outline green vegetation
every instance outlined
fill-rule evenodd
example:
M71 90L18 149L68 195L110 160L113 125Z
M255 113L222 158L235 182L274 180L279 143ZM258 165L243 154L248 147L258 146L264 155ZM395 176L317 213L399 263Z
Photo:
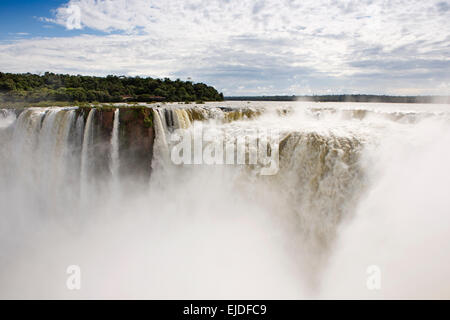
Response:
M144 126L147 128L153 127L153 116L152 112L148 112L148 110L141 110L142 114L144 117Z
M13 109L31 107L40 107L44 108L49 107L67 107L74 106L74 102L62 101L41 101L33 103L31 102L8 102L8 103L4 105L1 103L6 101L0 98L0 107L3 108L9 108ZM85 107L89 106L87 102L85 103L77 103L76 105L81 107Z
M145 78L135 77L120 77L116 76L98 77L76 75L62 75L47 72L43 75L0 73L0 101L11 103L34 103L43 102L52 104L48 102L94 102L98 103L127 102L150 102L159 101L178 102L209 101L223 101L223 95L214 88L205 84L178 80Z

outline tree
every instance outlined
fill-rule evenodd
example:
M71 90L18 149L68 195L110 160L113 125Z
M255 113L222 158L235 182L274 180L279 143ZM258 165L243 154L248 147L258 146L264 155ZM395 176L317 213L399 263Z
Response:
M122 102L124 96L130 97L135 100L151 100L155 96L163 97L167 101L186 101L203 100L208 101L223 100L223 95L219 93L214 88L202 83L185 82L178 79L174 81L168 78L160 79L118 76L110 75L106 77L95 77L76 75L64 75L47 72L43 75L0 73L0 84L1 98L10 101L26 101L35 102L47 100L90 102L96 101L103 102Z

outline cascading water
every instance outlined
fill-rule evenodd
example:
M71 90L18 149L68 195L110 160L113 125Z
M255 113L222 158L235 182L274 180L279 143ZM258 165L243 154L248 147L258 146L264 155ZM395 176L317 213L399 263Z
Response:
M80 174L81 188L82 202L88 196L89 178L89 171L91 159L92 159L91 150L93 142L93 120L95 115L96 109L92 109L89 113L86 122L84 130L82 147L81 152L81 170Z
M448 285L450 257L446 229L449 225L447 194L450 173L446 166L450 156L441 148L450 142L450 116L445 106L278 103L243 104L239 103L211 104L201 106L123 107L114 109L58 108L34 108L19 110L0 110L0 185L2 209L0 231L0 297L39 298L240 298L388 297L449 297ZM369 292L366 288L366 267L375 264L386 272L385 291ZM420 294L406 293L407 278L399 266L406 261L419 265L409 269L409 276L421 277L420 269L431 273L430 283L419 282ZM71 264L80 265L86 279L80 292L65 290L64 271ZM191 138L192 164L173 163L174 148L179 142L175 136L184 135ZM269 156L279 155L278 169L269 175L262 175L265 164L259 160L252 164L250 160L260 155L260 144ZM271 130L279 132L279 143L266 146L264 142ZM224 163L207 164L208 154L214 159L222 147ZM242 147L241 162L238 155L227 158L227 149L237 152ZM134 170L144 160L143 171ZM203 139L200 150L197 139Z
M114 113L114 117L113 128L111 139L111 158L110 169L112 177L113 183L114 192L119 192L119 168L120 164L119 153L119 127L120 119L119 121L120 114L120 110L121 109L117 108Z
M166 134L168 134L168 130L166 124L166 120L164 114L164 112L159 109L152 110L153 114L155 133L156 135L154 144L155 146L153 153L153 169L156 170L158 169L158 166L163 166L169 162L169 154L168 145L166 139Z

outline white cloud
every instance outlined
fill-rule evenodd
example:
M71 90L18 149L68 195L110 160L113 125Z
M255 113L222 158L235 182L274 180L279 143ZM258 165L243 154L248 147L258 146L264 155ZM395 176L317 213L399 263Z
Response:
M302 1L274 0L163 0L72 0L56 10L53 22L66 27L68 19L73 18L73 8L79 8L79 27L106 32L104 36L81 36L69 38L31 39L0 45L0 68L5 71L46 71L98 74L115 74L185 77L191 76L195 80L208 82L221 88L227 88L226 94L267 94L300 92L348 92L395 93L396 88L405 93L409 88L418 93L434 93L449 94L448 87L439 85L450 81L450 11L445 1L388 0L306 0Z

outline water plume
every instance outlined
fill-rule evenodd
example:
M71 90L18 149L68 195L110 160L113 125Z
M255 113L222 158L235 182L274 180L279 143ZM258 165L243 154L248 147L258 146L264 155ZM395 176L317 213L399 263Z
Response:
M449 154L444 147L450 144L450 114L443 105L426 106L389 104L244 103L235 102L200 105L175 105L103 108L30 108L0 110L0 201L2 205L0 231L0 298L246 298L250 299L299 298L449 298L448 288L450 252L447 230L450 224L448 212ZM275 175L261 176L261 163L175 164L170 159L173 134L180 131L201 135L200 127L210 135L210 143L220 139L233 143L250 132L275 129L279 132L279 169ZM79 265L82 271L82 290L72 292L65 287L68 265ZM381 290L367 289L367 268L374 265L381 269ZM249 141L262 138L252 135L244 146L246 160L254 150Z

